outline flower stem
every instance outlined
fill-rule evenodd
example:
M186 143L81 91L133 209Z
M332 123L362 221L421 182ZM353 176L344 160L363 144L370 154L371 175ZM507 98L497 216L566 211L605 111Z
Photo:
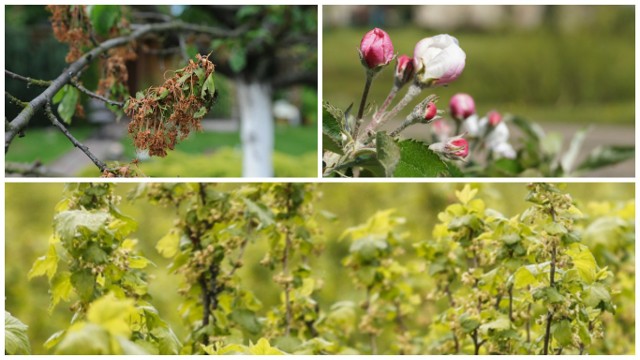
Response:
M390 119L396 116L398 112L408 105L410 101L418 95L422 91L422 87L416 84L412 84L405 95L398 104L397 103L393 109L379 118L374 117L373 121L369 124L364 132L361 137L362 139L366 139L375 129L383 124Z
M372 71L366 70L366 79L362 97L360 103L355 126L353 132L353 136L356 137L358 133L360 124L361 124L363 115L371 84L373 80L374 74Z
M399 127L394 130L389 134L391 137L395 137L396 136L405 129L409 126L413 124L413 123L409 118L404 121L403 122Z
M373 116L374 121L384 114L384 112L389 105L395 97L400 89L400 88L395 82L389 93L383 104L376 112Z

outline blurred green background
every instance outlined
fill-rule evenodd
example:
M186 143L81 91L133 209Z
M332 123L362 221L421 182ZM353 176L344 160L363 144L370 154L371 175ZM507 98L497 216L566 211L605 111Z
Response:
M635 6L520 6L493 5L489 6L323 6L323 99L343 109L354 103L359 103L364 81L364 71L358 59L357 50L362 36L373 27L383 28L390 36L397 54L413 56L413 47L420 39L442 33L448 33L458 38L460 45L467 55L466 67L461 77L446 88L437 88L431 91L441 97L439 108L446 109L450 97L457 92L465 92L473 95L479 113L483 114L492 109L505 113L513 113L538 122L564 122L585 124L624 124L633 126L635 117ZM392 85L394 62L375 79L368 100L378 105L382 103Z
M325 312L334 301L347 300L362 300L362 291L355 290L340 262L348 253L349 244L337 240L345 228L362 223L377 211L392 208L397 209L397 214L407 218L406 229L412 234L407 241L407 250L412 254L411 243L430 239L433 224L437 222L437 214L449 204L456 202L454 190L463 188L464 184L448 184L372 183L350 184L327 183L316 185L317 200L313 203L316 211L328 211L336 216L335 220L317 215L323 233L320 239L324 246L323 253L312 262L313 276L323 279L324 287L319 293L319 304ZM35 259L46 252L51 231L55 204L60 200L64 184L29 183L8 183L5 187L5 283L6 309L29 326L29 334L34 353L45 353L42 344L52 333L67 326L71 315L65 304L60 304L49 317L46 310L49 303L47 280L42 277L27 281L27 274ZM187 332L176 311L181 299L177 292L178 277L167 273L168 261L157 253L154 245L172 226L174 215L172 210L152 205L141 199L133 203L123 200L120 209L139 222L139 230L131 236L139 239L140 250L157 265L145 269L151 274L150 293L162 317L169 321L179 337L183 339ZM242 280L262 302L265 308L278 303L279 288L272 281L272 273L259 264L266 248L266 243L258 242L249 246L245 254L245 264L240 273ZM598 202L611 202L614 206L634 206L622 203L634 200L634 184L616 183L575 183L567 185L566 189L578 203L578 207L585 211ZM472 186L480 189L479 196L491 207L511 217L530 206L525 202L526 184L516 184L476 184ZM124 198L137 184L117 184L116 192ZM228 189L238 186L237 184L218 184L219 189ZM633 316L633 309L625 308L621 316ZM633 289L624 289L629 293L633 296Z

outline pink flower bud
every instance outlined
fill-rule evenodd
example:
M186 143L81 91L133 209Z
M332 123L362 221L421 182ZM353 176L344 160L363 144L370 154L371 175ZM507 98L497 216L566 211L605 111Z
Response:
M469 152L469 146L467 140L463 138L464 134L451 138L450 138L445 141L432 144L429 147L429 149L437 153L442 157L453 160L463 160L468 156Z
M488 115L488 120L490 125L495 127L496 126L501 122L502 118L501 114L498 112L494 110L492 111L490 111Z
M451 114L454 118L459 120L463 120L476 113L474 99L469 95L465 93L458 93L453 96L450 100L450 110Z
M466 158L469 152L469 146L467 140L463 138L455 138L447 143L448 148L452 155L459 158Z
M389 36L386 32L379 28L375 28L365 34L361 41L359 51L362 63L370 69L374 69L378 67L384 66L389 64L393 58L394 54L394 50L393 45Z
M434 102L429 102L426 107L425 112L424 119L427 121L429 121L433 119L437 114L437 108Z
M395 79L399 85L404 84L410 81L414 74L414 66L412 58L405 55L402 55L397 58L397 62L395 75Z
M416 77L419 82L426 86L447 84L458 78L462 72L465 66L466 54L460 47L456 38L446 34L442 34L432 37L423 39L417 43L415 47L413 60L416 73Z

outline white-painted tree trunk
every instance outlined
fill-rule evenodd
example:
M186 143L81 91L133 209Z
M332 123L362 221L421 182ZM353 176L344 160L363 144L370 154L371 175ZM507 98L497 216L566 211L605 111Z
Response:
M243 162L242 173L244 177L271 177L274 175L272 157L274 145L274 122L272 114L272 105L271 88L269 84L257 82L245 82L243 79L236 82L240 110L241 128L241 137L243 153Z

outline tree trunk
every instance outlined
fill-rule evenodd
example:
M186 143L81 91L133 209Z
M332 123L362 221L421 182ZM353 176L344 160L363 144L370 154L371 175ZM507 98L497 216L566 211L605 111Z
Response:
M241 135L243 154L243 162L242 173L243 177L272 177L274 174L273 169L272 156L274 145L274 122L272 114L272 109L271 86L266 83L238 79L237 84L237 90L240 110L241 130Z

